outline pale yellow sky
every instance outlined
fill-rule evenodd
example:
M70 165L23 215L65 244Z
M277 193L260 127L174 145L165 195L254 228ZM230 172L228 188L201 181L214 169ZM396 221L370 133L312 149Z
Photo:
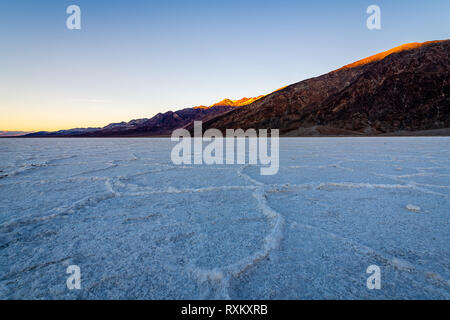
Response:
M52 103L46 102L45 104L35 103L31 107L26 103L9 102L8 107L0 106L0 112L2 115L0 119L0 130L11 131L53 131L81 127L101 127L113 122L130 121L130 113L128 108L119 107L117 103L104 100L92 99L93 100L79 101L75 100L62 103ZM136 112L136 118L142 118L152 116L147 113L140 114ZM133 110L133 105L129 107Z

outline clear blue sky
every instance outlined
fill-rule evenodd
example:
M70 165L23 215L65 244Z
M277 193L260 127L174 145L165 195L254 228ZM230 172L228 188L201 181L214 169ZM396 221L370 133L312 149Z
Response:
M262 1L233 0L219 1L152 1L50 0L46 1L24 0L0 0L0 130L49 130L90 126L102 126L112 122L152 116L156 113L203 104L207 105L225 98L235 99L268 93L282 86L325 73L351 62L405 43L450 38L450 0L420 1L416 0L362 1L310 1L292 0ZM368 30L366 26L366 7L374 3L381 7L382 30ZM66 26L66 8L73 3L81 7L82 30L68 30Z

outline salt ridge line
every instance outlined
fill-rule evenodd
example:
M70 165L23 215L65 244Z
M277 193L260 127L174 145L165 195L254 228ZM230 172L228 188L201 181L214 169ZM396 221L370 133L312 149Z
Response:
M15 176L31 170L33 170L44 167L48 167L49 166L53 163L57 161L71 159L77 157L77 155L72 155L70 156L58 158L52 158L44 160L40 163L22 164L17 166L20 168L8 173L7 172L8 176Z
M404 260L385 253L381 253L370 247L364 244L355 241L351 239L341 235L334 233L313 225L296 222L300 226L311 230L320 232L332 238L338 239L351 246L355 252L365 256L369 256L369 255L378 261L386 264L400 271L422 273L426 276L431 273L437 275L437 279L441 284L450 285L450 280L444 279L439 273L432 271L426 270L410 263Z
M430 274L436 274L436 280L442 284L450 285L450 280L444 279L439 273L421 268L408 262L404 260L391 255L385 253L381 253L377 251L371 247L346 237L329 231L317 226L299 222L295 223L301 227L322 233L332 238L338 239L350 245L354 250L356 252L365 256L369 255L371 256L380 262L391 266L396 269L400 271L413 272L420 272L427 276ZM329 208L329 206L325 204L321 204L321 205ZM313 201L317 203L314 199Z
M178 189L174 187L169 187L165 189L155 189L151 187L138 186L134 184L132 184L117 182L115 184L123 187L132 186L133 189L143 191L139 192L123 193L123 195L138 195L161 193L178 193L201 192L209 192L225 190L253 189L257 186L263 186L273 188L268 190L270 192L277 188L285 189L291 187L291 188L306 189L316 189L320 190L328 187L333 188L354 188L393 189L411 189L426 194L430 194L448 198L450 195L436 192L422 188L416 187L423 184L407 181L407 184L387 184L365 183L341 182L320 182L316 183L294 184L287 183L285 184L263 184L248 176L247 175L246 180L256 185L252 187L247 185L239 186L220 186L197 188ZM437 185L428 185L445 188L450 188L449 186Z
M137 196L149 194L182 193L205 192L215 192L231 190L250 190L255 189L251 186L224 186L186 189L178 189L174 187L168 187L167 189L139 192L127 192L125 193L114 190L114 183L111 178L96 177L92 177L89 179L100 180L105 180L105 187L107 192L94 196L88 196L77 201L70 205L64 205L51 209L50 212L56 212L51 214L43 216L35 217L31 215L24 217L19 220L14 220L0 224L0 229L8 229L30 224L44 221L71 214L85 207L92 206L92 207L102 201L110 199L114 197ZM121 185L126 187L129 184L120 183Z
M93 176L83 176L94 172L98 172L105 171L112 168L120 166L117 164L115 165L97 169L89 170L73 175L67 177L49 180L34 180L36 179L28 180L23 180L5 183L0 183L0 185L6 186L10 185L23 184L43 184L47 183L87 181L105 180L111 177ZM119 178L126 179L151 173L163 172L171 170L177 169L177 166L163 164L159 164L162 168L149 170L144 172L141 172L127 176L117 176L113 178ZM21 171L21 173L32 169L36 169L45 167L49 167L46 164L41 166L34 166ZM8 176L17 176L19 173L16 174ZM70 166L70 164L65 164L65 166ZM88 164L86 162L82 164Z
M55 213L45 216L24 218L0 224L0 228L4 228L8 229L37 222L48 220L73 213L78 210L88 206L93 206L102 201L115 197L137 196L155 194L161 194L170 193L175 194L180 193L207 192L215 192L231 190L253 190L256 186L220 186L214 187L179 189L172 187L166 189L149 191L133 192L120 192L113 189L113 183L110 178L96 177L87 178L87 179L100 180L104 180L107 193L100 194L94 197L90 196L81 199L69 206L62 206L54 208L50 211L56 211ZM437 192L418 187L417 184L381 184L359 183L350 183L326 182L315 184L269 184L264 186L274 188L266 190L269 192L279 191L275 188L292 188L305 189L311 188L318 189L323 189L327 187L344 188L370 188L393 189L409 189L426 194L435 195L446 198L450 198L450 195ZM251 181L258 186L263 186L265 185L247 176L249 181ZM437 186L440 187L447 188L447 186ZM126 187L127 184L120 183Z
M280 214L268 206L264 189L264 184L252 178L244 173L243 170L249 165L245 165L237 170L238 175L255 184L253 195L256 200L261 213L270 220L273 226L272 230L264 239L264 245L260 250L232 264L220 268L206 269L197 268L192 266L188 269L200 282L213 281L219 284L219 291L221 296L217 298L230 299L229 290L231 277L237 277L243 273L249 268L268 257L271 251L277 249L282 238L283 231L284 219L281 214Z
M430 272L419 268L402 259L386 254L382 254L370 247L343 236L330 232L319 227L308 224L298 223L301 226L327 235L333 238L339 239L347 243L353 247L355 252L365 255L370 255L379 261L389 265L400 271L415 272L420 272L426 275L430 274ZM266 248L267 255L254 255L255 259L252 264L248 264L247 266L243 266L240 272L235 275L238 275L259 261L267 257L272 250L278 247L282 234L282 226L284 223L284 219L281 214L270 208L267 204L264 190L262 193L256 198L262 200L257 203L262 203L267 210L269 215L276 214L281 220L273 230L271 234L280 235L271 243L275 245L270 248ZM242 172L248 165L241 168L239 172L241 176L242 176L262 187L265 185ZM366 187L371 188L375 186L371 184L364 183L356 184L350 183L354 187ZM450 280L443 279L441 275L436 272L431 272L437 275L437 280L441 279L440 282L448 285ZM388 188L393 187L387 185L374 185L383 188L387 186ZM393 188L399 187L403 187L403 185L394 185ZM254 194L262 190L259 187ZM265 239L269 239L270 235L265 237Z
M427 194L435 195L447 198L450 198L450 195L437 192L423 188L417 187L421 185L425 185L427 184L416 183L415 181L409 180L403 180L394 175L379 174L375 174L373 175L390 178L395 181L399 182L408 183L404 185L414 190L422 193ZM437 187L448 188L447 186L439 185L434 185Z
M100 202L106 200L113 198L118 194L114 192L109 191L102 193L95 196L88 196L81 199L77 201L70 205L65 205L54 208L49 211L54 213L47 215L35 217L29 215L18 220L14 220L0 224L0 229L9 229L44 221L50 220L55 218L62 217L72 214L81 209L89 206L93 207ZM105 182L105 186L109 183L108 178ZM10 231L3 230L3 232L12 232Z

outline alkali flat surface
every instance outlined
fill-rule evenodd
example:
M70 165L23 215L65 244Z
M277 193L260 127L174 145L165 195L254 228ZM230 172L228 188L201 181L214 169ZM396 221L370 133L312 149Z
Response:
M260 176L258 166L228 165L173 165L169 157L173 143L166 139L0 139L0 299L223 299L371 299L450 298L450 239L449 224L450 202L450 138L379 138L281 138L279 174L272 176ZM81 290L67 290L65 269L73 263L81 268ZM373 263L381 268L381 290L366 289L367 267Z

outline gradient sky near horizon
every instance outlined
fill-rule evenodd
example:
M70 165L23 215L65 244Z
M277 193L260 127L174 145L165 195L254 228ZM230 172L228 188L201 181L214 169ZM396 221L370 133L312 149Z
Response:
M199 105L209 105L225 98L235 99L266 94L283 86L331 71L346 64L405 43L448 39L450 31L450 0L423 1L415 0L364 1L236 0L167 1L137 0L132 1L72 0L0 0L0 130L15 130L32 131L104 126L109 123L154 116L156 113ZM382 30L367 30L366 25L366 7L374 3L381 7ZM67 30L66 25L66 8L73 3L81 7L81 30Z

